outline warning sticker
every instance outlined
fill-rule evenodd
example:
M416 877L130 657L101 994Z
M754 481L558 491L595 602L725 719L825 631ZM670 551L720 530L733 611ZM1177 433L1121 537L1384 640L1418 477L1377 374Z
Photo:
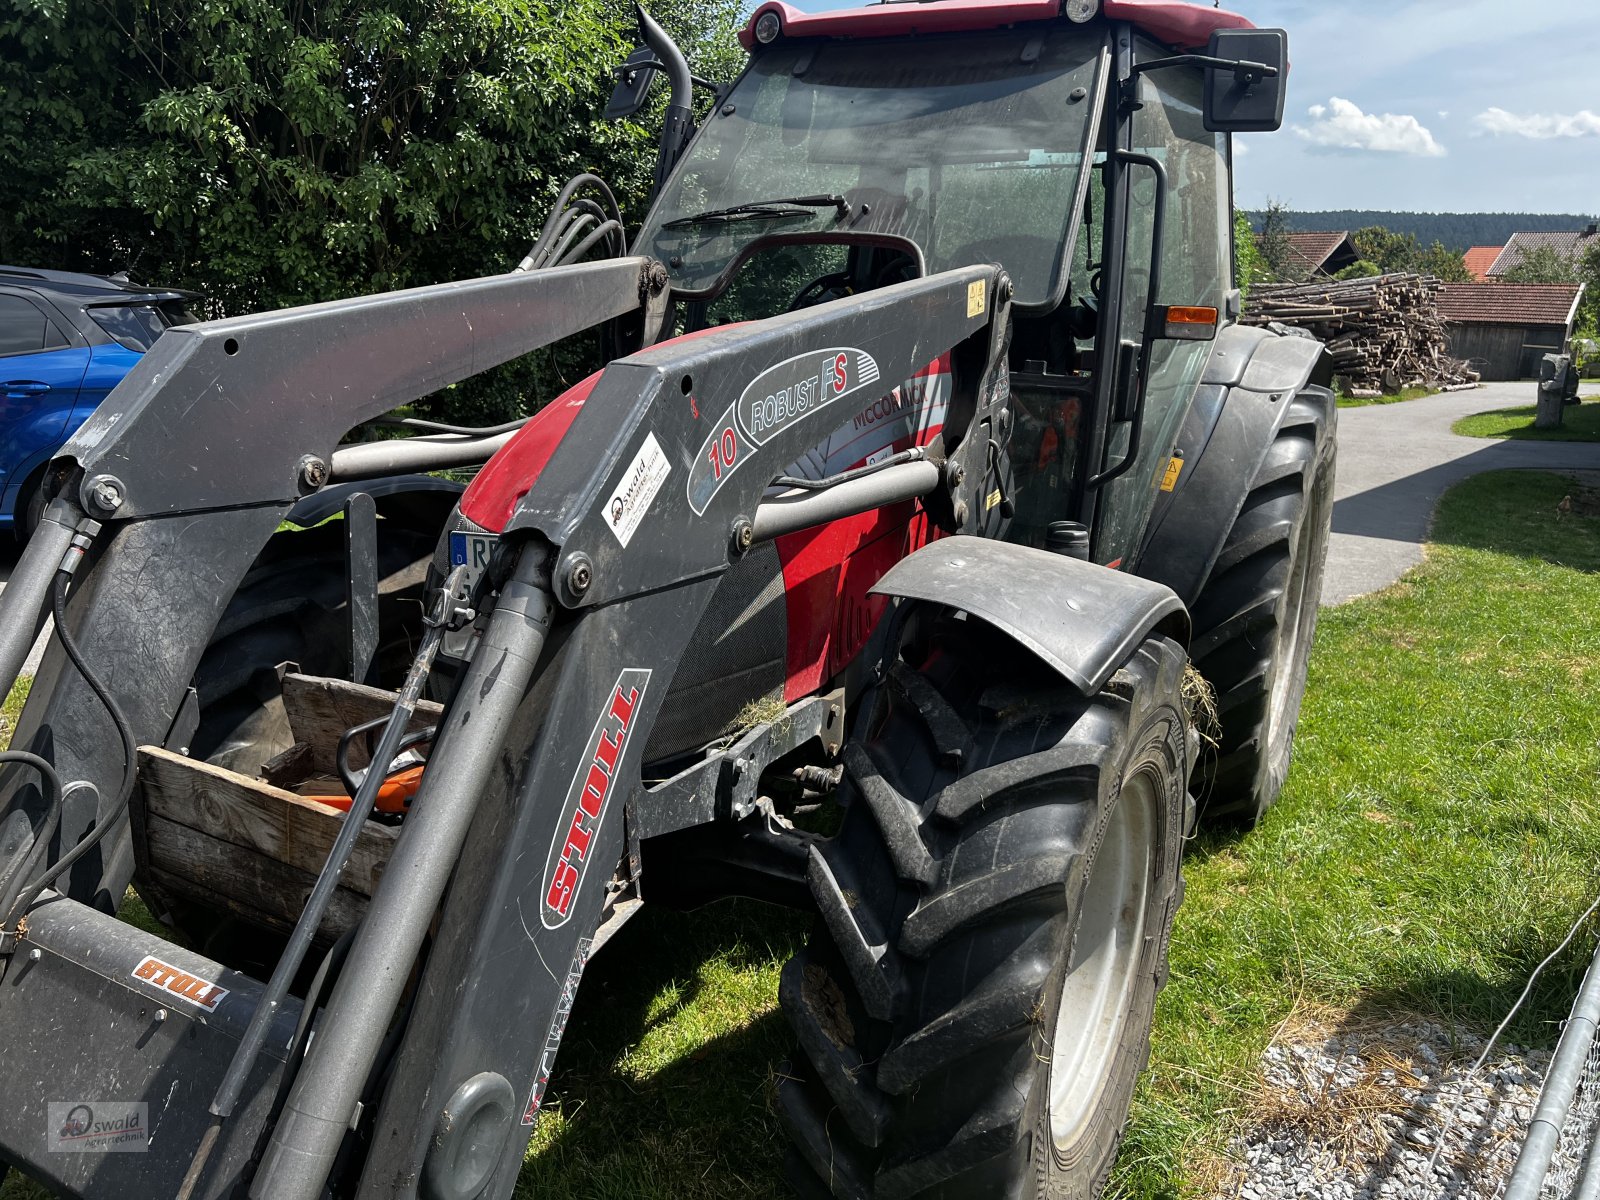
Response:
M670 471L670 463L654 435L650 433L626 471L605 507L607 526L624 548L628 545Z
M967 303L967 314L968 318L980 316L986 311L986 280L979 280L969 284Z
M1165 471L1160 486L1161 492L1173 492L1184 464L1183 459L1176 457L1171 457Z

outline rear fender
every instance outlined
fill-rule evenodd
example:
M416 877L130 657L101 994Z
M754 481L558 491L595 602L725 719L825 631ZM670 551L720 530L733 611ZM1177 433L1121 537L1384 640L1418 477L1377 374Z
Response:
M1324 345L1311 338L1276 334L1265 329L1235 325L1221 332L1175 446L1175 456L1183 460L1174 490L1161 494L1140 552L1131 569L1143 577L1166 585L1187 605L1193 604L1205 585L1257 472L1287 419L1293 399L1305 386L1329 380Z
M1166 586L1084 561L1029 547L972 536L957 536L938 540L902 560L872 589L875 593L930 602L961 610L1008 634L1048 664L1084 695L1094 695L1147 636L1157 632L1187 645L1190 626L1188 614L1179 598Z

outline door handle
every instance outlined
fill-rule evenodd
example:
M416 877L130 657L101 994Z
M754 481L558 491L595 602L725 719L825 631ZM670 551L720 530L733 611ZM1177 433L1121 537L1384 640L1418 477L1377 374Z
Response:
M24 398L42 394L51 390L51 385L39 381L15 380L0 384L0 388L8 398Z

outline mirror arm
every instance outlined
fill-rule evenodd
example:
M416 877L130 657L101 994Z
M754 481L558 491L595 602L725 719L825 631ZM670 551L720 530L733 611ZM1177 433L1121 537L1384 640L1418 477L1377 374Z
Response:
M1253 84L1264 78L1276 78L1280 73L1279 68L1269 64L1244 60L1229 59L1203 54L1184 54L1136 64L1131 68L1128 78L1129 82L1148 71L1182 65L1194 65L1233 71L1238 81Z

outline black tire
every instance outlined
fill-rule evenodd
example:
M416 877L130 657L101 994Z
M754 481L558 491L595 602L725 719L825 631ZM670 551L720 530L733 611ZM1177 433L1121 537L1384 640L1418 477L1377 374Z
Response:
M1181 894L1178 858L1193 806L1185 792L1194 744L1181 692L1186 655L1175 642L1152 637L1135 652L1098 696L1086 700L1011 641L976 622L944 619L919 653L894 665L845 754L845 815L838 835L812 850L808 874L822 916L808 945L783 971L779 996L804 1053L778 1080L778 1108L797 1149L790 1159L798 1192L846 1197L1091 1197L1103 1187L1125 1124L1136 1077L1146 1062L1154 998L1164 980L1171 921ZM1052 1076L1084 1109L1071 1130L1054 1130L1049 1100ZM1100 976L1094 952L1116 944L1105 936L1124 909L1123 951ZM1095 1033L1074 1053L1077 1014ZM1115 985L1097 1001L1085 981L1104 977Z
M1194 632L1190 650L1195 666L1214 688L1217 713L1216 746L1202 755L1193 788L1202 806L1202 821L1211 826L1250 827L1274 804L1287 777L1317 619L1332 510L1336 409L1333 392L1310 386L1296 396L1231 528L1211 575L1192 608Z
M196 671L195 682L200 708L200 724L189 748L192 756L247 775L257 774L263 762L292 745L275 667L293 661L304 673L348 678L349 660L342 523L334 522L308 530L288 530L275 535L243 580L218 625ZM380 682L397 684L420 637L424 579L437 541L436 531L420 532L391 521L379 522L379 646L376 660Z

